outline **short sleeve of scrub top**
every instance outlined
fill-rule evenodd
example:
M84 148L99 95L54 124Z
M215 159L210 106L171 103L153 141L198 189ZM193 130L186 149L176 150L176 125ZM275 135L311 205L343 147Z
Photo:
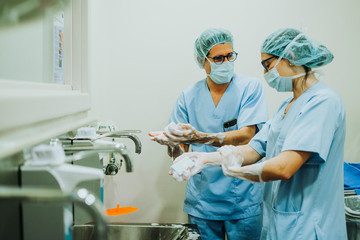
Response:
M260 155L263 157L266 155L266 151L267 139L270 128L270 120L266 122L266 123L261 129L254 137L251 141L251 142L250 146Z
M184 92L183 91L179 97L178 98L175 107L174 106L171 116L171 120L170 118L169 123L172 121L172 122L179 123L189 123L189 120L185 102Z
M301 151L305 151L317 153L320 158L316 157L311 159L313 164L315 159L318 163L323 162L327 159L331 144L334 137L335 131L338 128L340 120L338 112L342 112L344 114L343 106L339 100L339 96L335 95L335 93L331 93L328 95L317 95L310 99L302 108L299 112L298 115L292 124L293 127L287 133L282 149L282 151L290 150Z
M260 81L253 80L249 82L249 84L243 94L244 94L243 99L247 99L241 104L240 112L239 110L238 120L237 124L239 129L246 126L250 126L256 124L258 129L261 129L264 121L267 117L267 106L264 88ZM258 125L257 123L262 123Z

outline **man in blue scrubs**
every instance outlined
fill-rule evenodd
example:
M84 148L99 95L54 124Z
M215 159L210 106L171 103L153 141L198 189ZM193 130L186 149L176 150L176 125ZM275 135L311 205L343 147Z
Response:
M268 119L267 107L263 85L258 79L240 75L234 74L234 62L238 54L233 50L233 35L225 29L213 28L204 31L195 42L195 59L199 66L205 70L207 77L186 88L179 97L171 115L170 122L190 125L181 125L192 133L178 138L175 134L167 133L169 138L178 143L185 144L182 151L189 151L189 142L193 151L200 152L215 152L221 145L238 145L247 144L261 126ZM189 222L198 225L202 239L207 240L225 239L225 233L229 240L250 239L259 239L261 230L261 213L260 204L262 200L263 189L261 184L257 183L253 184L239 179L225 176L220 168L215 166L206 166L202 172L193 176L188 182L184 206L184 211L189 214Z

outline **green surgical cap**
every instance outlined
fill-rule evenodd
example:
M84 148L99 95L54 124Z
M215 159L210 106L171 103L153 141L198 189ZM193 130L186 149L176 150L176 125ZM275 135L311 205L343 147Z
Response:
M261 52L285 58L295 65L298 66L302 65L310 68L314 68L323 66L331 62L334 58L332 53L324 46L320 44L314 40L305 35L301 35L293 42L291 41L301 33L300 31L295 29L289 28L284 28L286 29L281 29L273 33L267 37L262 45ZM286 50L285 48L291 43L291 44Z
M228 30L220 28L210 28L206 30L196 39L195 43L194 52L195 61L196 61L200 68L204 68L203 65L205 61L206 56L213 46L214 46L221 43L231 43L233 46L233 38L232 34Z

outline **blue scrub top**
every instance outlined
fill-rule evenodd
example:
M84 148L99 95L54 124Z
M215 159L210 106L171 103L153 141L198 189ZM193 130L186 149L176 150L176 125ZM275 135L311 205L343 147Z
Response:
M214 133L236 130L246 126L257 125L259 126L266 122L268 115L264 89L262 83L257 79L238 75L234 75L231 81L217 106L215 106L205 79L200 81L185 89L179 97L173 110L170 120L176 123L189 123L201 132ZM201 172L195 175L188 181L184 206L184 211L189 214L201 218L211 220L230 220L244 218L261 214L260 203L262 200L263 189L262 184L255 184L235 178L231 178L224 175L221 168L217 166L206 166ZM193 152L213 152L217 150L217 147L199 144L192 144L191 147ZM237 124L229 128L224 128L224 122L228 121L233 119L237 119Z
M253 148L261 155L266 157L266 160L276 156L283 151L290 150L314 152L308 160L289 180L266 182L264 192L263 227L261 239L347 239L346 231L344 207L343 176L343 161L345 134L345 109L341 98L338 94L323 83L319 82L304 93L292 104L285 117L283 115L285 109L292 98L285 100L275 114L256 135L249 144Z

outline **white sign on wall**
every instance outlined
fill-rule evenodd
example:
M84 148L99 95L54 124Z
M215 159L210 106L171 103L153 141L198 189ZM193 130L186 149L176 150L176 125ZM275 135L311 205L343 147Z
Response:
M54 83L60 84L64 84L64 14L62 11L61 13L57 15L54 17L53 30L53 40L54 46L53 50L54 62L53 60L54 66L53 70L54 76Z

